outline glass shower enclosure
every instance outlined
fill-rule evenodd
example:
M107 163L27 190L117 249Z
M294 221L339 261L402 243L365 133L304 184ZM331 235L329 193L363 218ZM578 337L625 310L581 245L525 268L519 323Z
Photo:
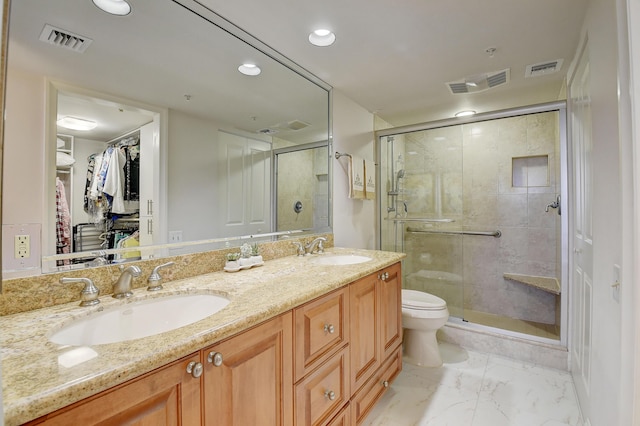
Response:
M378 132L379 186L382 190L380 200L380 249L407 253L403 268L403 287L437 295L446 301L453 321L484 326L538 340L560 343L567 304L563 297L563 245L566 241L563 232L562 199L566 194L566 144L564 103L556 103L480 116L470 119L445 121Z

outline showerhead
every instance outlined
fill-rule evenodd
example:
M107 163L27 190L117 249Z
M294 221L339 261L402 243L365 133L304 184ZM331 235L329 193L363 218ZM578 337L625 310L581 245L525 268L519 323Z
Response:
M399 179L404 178L405 172L405 171L406 170L402 169L398 171L397 175L397 179Z

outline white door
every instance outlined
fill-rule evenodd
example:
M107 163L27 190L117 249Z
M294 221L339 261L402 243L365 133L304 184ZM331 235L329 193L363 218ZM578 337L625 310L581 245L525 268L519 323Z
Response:
M159 243L159 239L153 237L158 234L159 224L159 172L159 124L158 119L141 127L140 130L140 197L140 214L139 239L141 247Z
M570 260L571 312L572 331L571 344L571 369L584 417L588 420L590 413L589 397L592 344L593 252L592 215L593 185L592 164L592 135L590 93L590 72L588 50L586 46L570 83L570 97L569 101L571 141L573 209L571 219L571 228L573 255Z
M218 234L222 236L230 236L247 235L270 232L270 181L271 145L265 142L251 139L223 132L219 132L220 183L221 187L220 214L222 228Z

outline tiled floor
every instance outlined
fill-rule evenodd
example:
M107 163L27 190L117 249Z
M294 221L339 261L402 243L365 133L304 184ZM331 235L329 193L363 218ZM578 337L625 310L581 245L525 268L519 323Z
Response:
M401 373L364 422L369 426L425 426L538 426L583 425L570 373L467 350L441 342L441 350L445 364L442 368L424 368L405 363Z

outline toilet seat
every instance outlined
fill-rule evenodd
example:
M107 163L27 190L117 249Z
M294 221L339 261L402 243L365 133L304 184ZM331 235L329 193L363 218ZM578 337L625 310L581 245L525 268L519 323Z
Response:
M429 311L446 309L446 301L434 295L419 291L404 289L402 289L402 307L417 310L427 310Z

